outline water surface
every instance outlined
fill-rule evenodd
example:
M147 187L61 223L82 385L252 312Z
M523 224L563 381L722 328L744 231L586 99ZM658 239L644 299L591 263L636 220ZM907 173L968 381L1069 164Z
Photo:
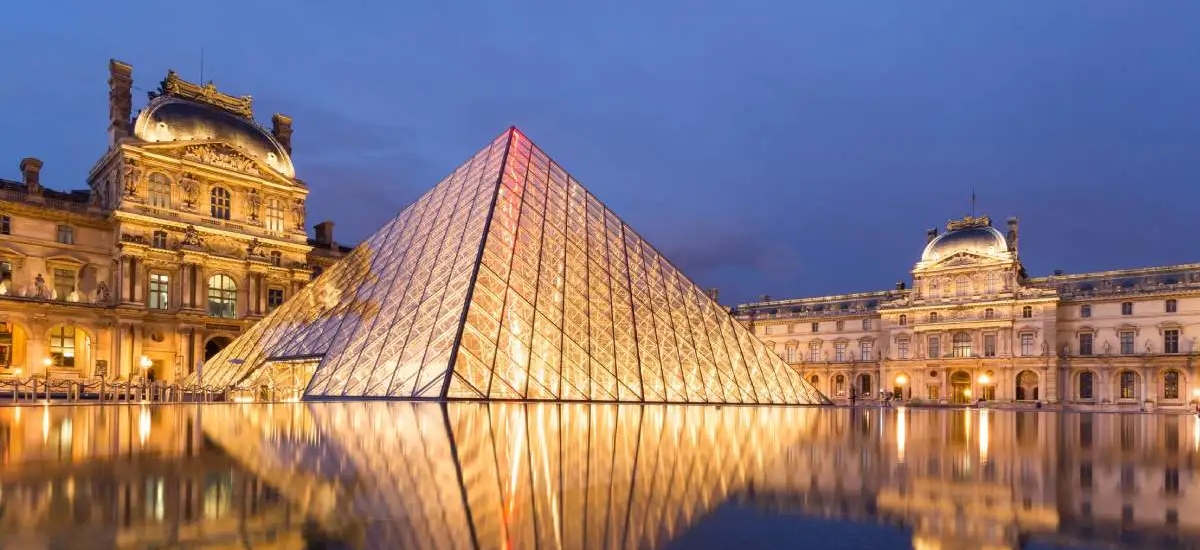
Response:
M998 411L696 406L340 403L1 407L0 412L0 548L913 548L917 549L1088 548L1200 548L1200 426L1192 416L1073 414Z

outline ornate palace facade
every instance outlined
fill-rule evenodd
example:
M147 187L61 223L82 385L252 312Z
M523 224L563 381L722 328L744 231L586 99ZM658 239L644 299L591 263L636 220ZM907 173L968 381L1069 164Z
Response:
M298 290L319 270L348 251L333 241L331 221L317 225L317 239L308 239L305 229L308 186L295 176L291 155L292 120L276 113L270 132L254 121L250 96L237 97L184 81L171 71L135 118L132 114L132 67L115 59L109 63L109 146L88 174L88 189L62 192L43 187L39 174L43 162L33 157L20 161L21 181L0 180L0 376L94 377L125 378L147 375L168 381L189 372Z
M811 298L761 301L737 306L735 314L806 378L833 399L877 398L883 390L902 394L905 399L933 402L965 403L980 400L1063 403L1121 408L1183 407L1193 400L1194 345L1200 326L1200 263L1093 273L1028 277L1019 257L1017 218L1009 218L1005 234L995 228L987 216L950 221L944 234L930 229L923 253L912 271L912 288L899 282L893 290Z

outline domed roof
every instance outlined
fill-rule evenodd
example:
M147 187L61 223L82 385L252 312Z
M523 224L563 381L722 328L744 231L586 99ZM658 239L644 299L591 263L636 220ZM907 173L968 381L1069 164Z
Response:
M966 252L983 255L994 255L1007 252L1008 248L1007 240L1001 232L989 225L975 226L952 229L937 237L927 244L921 258L922 261L934 261L945 258L960 252Z
M185 99L165 95L156 98L138 114L134 129L135 137L148 142L197 141L218 140L228 143L244 154L263 163L285 177L294 178L295 174L290 156L278 141L268 132L252 120L213 106Z

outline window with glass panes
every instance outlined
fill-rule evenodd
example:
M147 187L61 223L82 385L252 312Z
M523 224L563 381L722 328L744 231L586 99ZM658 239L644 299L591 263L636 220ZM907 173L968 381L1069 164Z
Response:
M152 234L152 246L156 248L165 249L167 248L167 240L168 234L164 231L154 231Z
M1165 312L1169 313L1173 313L1177 312L1177 300L1173 299L1169 299L1165 301Z
M74 367L76 354L75 326L68 326L60 325L51 329L50 336L50 356L54 366L65 367Z
M1080 314L1082 318L1091 318L1092 309L1091 305L1082 305L1080 308Z
M267 293L268 311L272 311L284 303L284 291L282 288L270 287Z
M901 340L898 340L896 345L897 351L898 359L904 360L909 359L909 342L906 338Z
M986 357L996 357L996 334L989 333L983 335L984 355Z
M1133 302L1123 302L1121 305L1121 315L1132 315L1133 311Z
M1086 332L1079 334L1079 347L1078 351L1079 355L1093 355L1093 334L1089 332Z
M941 356L940 349L940 338L937 336L929 336L927 340L927 356L930 358L938 358Z
M1180 395L1180 373L1174 370L1170 370L1163 374L1163 399L1179 399Z
M8 235L11 234L12 225L12 221L10 216L6 215L0 215L0 234Z
M820 344L814 343L810 344L809 353L809 362L816 362L820 361Z
M171 183L168 177L164 174L156 172L150 175L148 179L148 195L150 206L156 208L171 208Z
M1124 371L1119 374L1119 394L1121 399L1132 399L1137 397L1136 386L1137 378L1135 373L1131 371Z
M282 201L277 198L272 197L267 199L265 210L265 226L268 231L276 232L280 232L284 231L284 209Z
M56 238L57 242L65 244L74 244L74 237L73 228L68 225L59 224L57 228L57 236Z
M872 361L873 343L869 341L861 341L860 344L860 361Z
M1034 355L1034 335L1031 333L1024 333L1020 335L1020 350L1022 356L1030 356Z
M150 273L148 304L150 309L168 309L169 305L169 276L165 273Z
M1121 331L1119 335L1120 354L1134 354L1134 331Z
M230 191L220 187L214 187L210 193L210 213L211 217L228 221L231 217L231 205L232 203Z
M846 360L846 352L847 346L845 342L835 342L835 361L841 362Z
M1164 342L1164 347L1163 349L1164 353L1179 353L1179 343L1180 331L1176 329L1163 330Z
M208 312L211 317L237 318L237 287L232 278L222 273L209 278L208 293Z

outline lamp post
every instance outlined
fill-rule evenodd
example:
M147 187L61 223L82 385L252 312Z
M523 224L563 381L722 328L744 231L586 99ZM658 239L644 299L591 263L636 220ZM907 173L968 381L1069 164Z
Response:
M146 380L146 374L147 370L152 366L152 361L146 356L144 355L140 357L139 366L143 382L147 381Z
M991 379L989 375L984 372L977 377L977 381L980 386L980 391L982 397L988 395L984 388L991 384Z

